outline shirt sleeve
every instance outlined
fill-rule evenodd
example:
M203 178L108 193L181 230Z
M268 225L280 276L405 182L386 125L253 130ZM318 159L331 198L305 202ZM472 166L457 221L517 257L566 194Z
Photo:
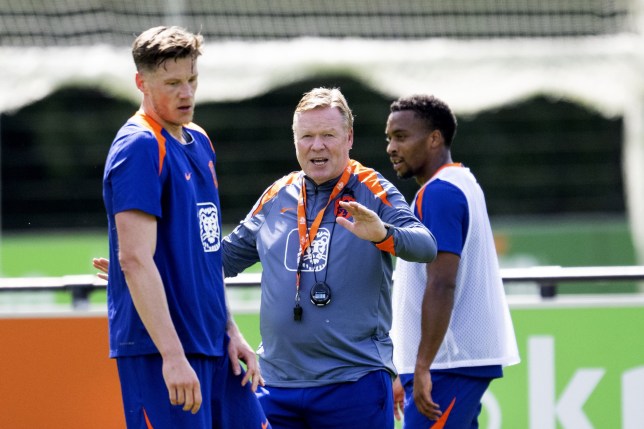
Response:
M469 210L465 195L458 187L448 182L438 179L428 184L423 194L421 203L422 211L421 221L434 235L437 241L438 251L453 253L460 256L466 239L469 225Z
M115 148L110 161L109 176L113 190L112 195L113 214L128 210L140 210L157 217L162 217L161 201L162 185L159 170L159 151L157 141L151 134L144 132L137 132L124 137Z
M251 210L247 215L232 232L225 237L222 242L224 277L233 277L260 260L257 248L257 236L261 227L265 223L266 215L273 205L274 199L265 200L265 195L271 188L270 186L257 201Z

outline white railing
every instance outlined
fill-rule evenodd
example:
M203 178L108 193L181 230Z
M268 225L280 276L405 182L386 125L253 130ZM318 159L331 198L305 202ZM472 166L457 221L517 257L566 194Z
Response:
M560 283L571 282L622 281L637 281L644 280L644 266L569 267L548 266L539 266L527 268L503 268L501 272L504 284L533 282L538 286L542 299L548 299L556 296L557 287ZM73 307L77 309L87 308L89 301L89 296L96 291L105 290L106 282L93 275L70 275L57 277L0 278L0 292L33 291L67 291L71 293ZM226 285L232 287L259 287L261 273L243 273L235 277L226 279Z

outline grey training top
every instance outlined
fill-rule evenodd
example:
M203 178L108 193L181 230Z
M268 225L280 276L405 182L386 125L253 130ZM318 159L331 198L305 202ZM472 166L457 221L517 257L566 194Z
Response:
M294 172L277 181L267 189L244 220L223 241L223 264L226 277L234 276L258 261L262 264L260 327L262 342L258 351L262 373L267 385L281 387L310 387L357 380L371 371L384 369L395 375L395 369L392 361L393 347L389 334L392 320L391 290L392 284L392 255L415 262L430 262L436 255L436 241L428 229L415 218L401 193L377 172L350 160L354 170L345 188L327 207L321 224L314 240L301 263L300 302L303 312L301 321L294 320L294 313L299 246L297 222L297 208L302 184L306 181L306 211L309 228L316 215L327 203L338 178L318 186L299 172ZM337 200L355 200L376 212L385 223L393 226L393 236L378 245L360 238L336 223L335 218L344 212L337 204ZM309 295L311 287L322 280L331 288L331 302L322 308L312 305Z

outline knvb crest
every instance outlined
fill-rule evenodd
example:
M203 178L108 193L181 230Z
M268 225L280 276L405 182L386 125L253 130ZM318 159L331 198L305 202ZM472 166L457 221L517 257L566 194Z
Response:
M347 219L351 217L346 209L342 208L339 204L341 202L355 202L356 200L351 192L347 192L340 197L342 198L337 199L334 204L334 212L336 217L342 217Z
M331 235L329 230L321 227L318 230L314 240L308 247L302 260L301 271L306 272L320 271L326 268L328 256ZM289 234L287 239L284 264L287 269L291 271L297 271L297 266L301 253L298 237L298 230L294 229Z
M214 252L219 250L221 244L220 239L219 216L216 205L209 202L207 203L198 203L198 214L199 220L201 241L205 252Z

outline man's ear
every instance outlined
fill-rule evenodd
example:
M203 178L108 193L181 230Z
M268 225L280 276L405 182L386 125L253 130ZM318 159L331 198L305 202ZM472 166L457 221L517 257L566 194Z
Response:
M136 86L141 92L144 92L144 81L143 77L140 72L136 72L135 76L135 80Z
M444 140L442 134L439 130L435 129L430 134L428 138L430 139L430 147L435 148L443 144Z

